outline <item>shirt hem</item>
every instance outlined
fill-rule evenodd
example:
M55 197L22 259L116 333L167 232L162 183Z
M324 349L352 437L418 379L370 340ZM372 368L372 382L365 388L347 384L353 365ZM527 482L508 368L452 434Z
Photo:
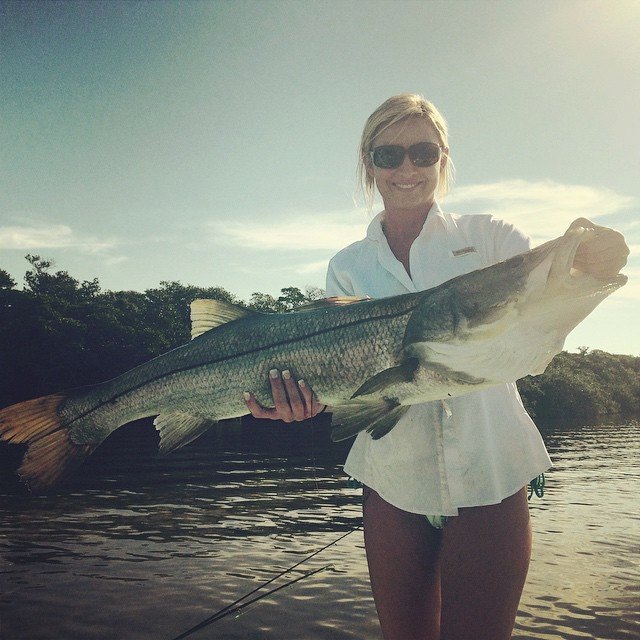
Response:
M374 491L387 502L393 506L409 513L427 516L437 515L444 516L455 516L459 515L459 508L465 508L487 506L498 504L518 492L537 476L549 470L554 465L550 462L538 468L539 470L531 473L531 477L527 480L515 482L507 488L500 489L496 495L462 502L458 504L452 505L448 508L434 506L433 508L427 507L419 507L401 504L402 501L391 498L385 490L374 486L375 482L368 482L356 473L352 473L345 464L344 472L356 480Z

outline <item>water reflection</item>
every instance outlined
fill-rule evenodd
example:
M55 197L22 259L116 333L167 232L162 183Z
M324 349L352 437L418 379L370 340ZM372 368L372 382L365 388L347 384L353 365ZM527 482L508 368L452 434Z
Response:
M308 429L224 425L191 446L164 458L155 458L155 434L148 424L138 424L116 433L66 487L44 498L6 491L0 498L0 537L2 585L0 600L0 638L7 639L172 638L361 523L359 491L347 487L340 469L347 449L330 445L323 425ZM637 498L640 439L637 427L596 427L544 433L555 467L548 475L545 497L530 503L535 536L533 560L514 637L519 639L592 638L607 640L640 636ZM361 531L355 532L285 577L284 581L330 564L330 568L249 607L237 618L227 617L192 638L380 638L369 587Z

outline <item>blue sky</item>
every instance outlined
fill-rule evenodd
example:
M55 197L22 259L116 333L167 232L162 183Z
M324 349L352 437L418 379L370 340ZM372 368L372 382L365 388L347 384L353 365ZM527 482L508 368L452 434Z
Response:
M344 245L361 237L372 214L354 196L358 139L366 117L388 96L405 91L422 93L436 104L449 121L451 154L457 169L456 187L441 206L455 213L493 213L518 225L538 243L561 234L573 218L584 216L622 231L632 249L628 285L607 300L567 338L568 350L581 346L640 355L640 229L638 209L640 198L640 4L634 0L492 1L295 1L6 2L0 3L0 266L22 283L28 252L54 259L56 266L81 280L98 278L104 290L144 290L168 279L201 286L222 286L246 301L255 290L277 295L283 286L323 286L327 260Z

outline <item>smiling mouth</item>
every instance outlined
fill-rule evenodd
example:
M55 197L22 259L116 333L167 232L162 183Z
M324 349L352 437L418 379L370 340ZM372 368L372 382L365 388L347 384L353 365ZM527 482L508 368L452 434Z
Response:
M419 185L421 183L417 182L412 182L414 183L394 183L394 186L399 189L408 191L413 189Z

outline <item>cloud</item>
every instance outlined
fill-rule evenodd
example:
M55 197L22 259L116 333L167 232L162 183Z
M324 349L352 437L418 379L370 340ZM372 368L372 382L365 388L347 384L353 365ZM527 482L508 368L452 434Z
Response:
M25 251L62 248L77 248L85 253L96 254L112 249L114 245L113 241L102 240L89 236L82 236L74 232L69 226L60 224L35 224L31 225L16 225L0 226L0 249Z
M36 227L20 226L15 225L0 227L0 248L11 250L20 250L40 248L68 246L69 242L73 236L70 227L63 225L52 225Z
M302 274L307 275L321 275L323 278L327 271L329 259L308 263L298 265L297 271Z
M576 217L585 217L603 224L607 224L601 218L623 212L635 203L634 199L605 188L563 184L551 181L531 182L523 180L510 180L491 183L462 186L455 189L446 201L447 209L467 213L491 213L512 223L524 230L537 241L543 241L561 234Z
M624 212L635 203L635 199L604 188L563 184L551 181L532 182L524 180L511 180L482 184L475 184L457 187L443 204L444 210L461 213L491 213L514 224L533 237L535 242L539 243L562 234L574 218L585 217L606 225L605 217ZM291 214L278 217L272 214L260 221L247 223L213 220L206 224L214 242L255 250L276 251L324 251L333 253L364 236L369 218L363 209ZM630 231L634 221L630 219L623 224Z
M277 219L272 216L263 222L252 222L247 224L225 221L210 221L207 226L213 237L214 241L250 249L289 251L308 251L313 250L334 252L351 243L363 238L368 221L365 214L360 210L320 213L302 213Z
M623 213L637 203L634 199L604 188L562 184L550 181L530 182L523 180L512 180L492 183L463 186L455 190L447 200L445 209L462 213L491 213L514 224L530 235L537 244L562 234L575 218L585 217L603 225L608 225L607 217ZM640 269L637 265L640 254L640 247L637 243L638 220L627 214L624 218L617 218L615 226L624 232L631 251L628 264L622 271L629 279L626 285L616 292L614 297L620 300L640 300Z

